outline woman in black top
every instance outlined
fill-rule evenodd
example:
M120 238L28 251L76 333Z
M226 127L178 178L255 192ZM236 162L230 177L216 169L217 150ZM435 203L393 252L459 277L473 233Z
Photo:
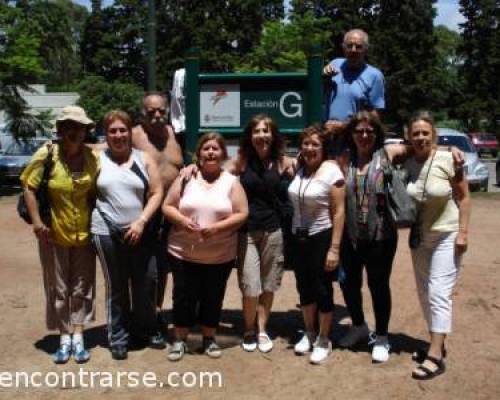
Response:
M229 171L238 176L247 196L249 205L249 215L247 224L240 237L239 265L238 272L239 283L243 298L244 333L242 346L245 351L253 351L258 348L262 353L272 351L273 343L265 330L274 298L274 292L279 288L283 272L283 235L281 229L283 213L289 206L287 198L287 187L291 177L293 168L293 160L284 155L284 145L275 123L268 115L260 114L253 117L246 126L240 145L239 157L230 163Z

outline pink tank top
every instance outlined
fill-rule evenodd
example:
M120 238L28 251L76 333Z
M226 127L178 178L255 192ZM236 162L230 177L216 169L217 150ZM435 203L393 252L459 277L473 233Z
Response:
M179 209L182 214L197 221L202 229L214 223L225 219L231 215L233 211L230 195L232 186L236 178L227 172L223 171L217 181L212 186L207 186L201 178L190 179L185 188L179 204ZM236 258L237 244L237 231L229 232L221 232L207 239L203 239L199 234L188 232L177 226L173 226L169 232L168 241L168 252L175 257L188 261L204 264L218 264L228 262Z

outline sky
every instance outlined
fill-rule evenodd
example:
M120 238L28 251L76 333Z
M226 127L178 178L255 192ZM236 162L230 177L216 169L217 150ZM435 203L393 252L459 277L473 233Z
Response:
M458 0L438 0L435 6L437 10L438 14L434 22L436 26L441 24L446 26L450 29L457 31L459 30L458 23L465 21L463 17L459 12ZM89 8L90 8L90 0L72 0ZM104 0L104 5L109 5L113 0ZM285 4L289 1L285 0Z

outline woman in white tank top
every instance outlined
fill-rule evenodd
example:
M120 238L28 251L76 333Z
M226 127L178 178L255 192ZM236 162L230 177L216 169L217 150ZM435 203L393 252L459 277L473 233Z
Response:
M97 198L96 207L93 212L91 229L93 242L101 264L106 284L106 308L108 324L108 337L112 358L119 360L127 358L127 353L132 335L147 340L156 335L156 316L155 303L150 293L154 280L148 268L148 248L144 240L143 235L146 225L160 205L163 196L163 192L156 163L148 154L132 149L131 140L132 121L128 115L122 111L111 111L103 118L108 148L100 153L101 168L97 181Z

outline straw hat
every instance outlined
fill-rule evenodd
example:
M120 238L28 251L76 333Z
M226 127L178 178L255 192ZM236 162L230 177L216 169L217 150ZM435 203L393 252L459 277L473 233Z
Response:
M69 120L77 122L88 127L92 127L96 125L86 114L84 109L78 106L67 106L63 108L62 113L56 120L56 128L58 128L59 124L64 121L68 121Z

